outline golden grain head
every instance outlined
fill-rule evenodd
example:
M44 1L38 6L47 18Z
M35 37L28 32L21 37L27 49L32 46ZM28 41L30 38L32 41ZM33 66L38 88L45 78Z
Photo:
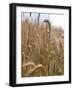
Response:
M39 34L38 33L36 35L39 39Z
M47 30L48 34L50 32L48 28Z
M31 48L31 45L28 45L28 48Z
M24 52L21 53L24 55Z

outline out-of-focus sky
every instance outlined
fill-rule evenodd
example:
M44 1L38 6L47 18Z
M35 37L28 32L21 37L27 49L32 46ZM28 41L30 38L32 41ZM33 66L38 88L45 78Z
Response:
M64 15L62 14L53 14L49 13L51 14L40 14L39 22L40 24L46 19L50 21L52 25L63 28L64 30ZM22 13L22 20L25 20L27 18L34 23L35 21L37 24L38 20L38 13L33 13L32 12L31 17L30 19L30 14L28 13Z

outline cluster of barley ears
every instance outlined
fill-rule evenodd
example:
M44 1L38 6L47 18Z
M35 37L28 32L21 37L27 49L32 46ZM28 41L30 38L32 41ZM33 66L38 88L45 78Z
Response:
M43 24L39 26L29 22L27 19L25 22L22 22L21 35L22 36L21 39L21 56L22 54L21 58L22 56L21 61L22 59L21 63L22 61L21 65L22 77L26 77L31 76L29 77L36 76L49 76L60 75L64 75L64 35L63 37L64 31L60 28L55 27L57 26L51 26L51 32L52 33L48 33L49 32L49 28L47 29L45 28ZM49 35L49 34L50 34L50 38Z

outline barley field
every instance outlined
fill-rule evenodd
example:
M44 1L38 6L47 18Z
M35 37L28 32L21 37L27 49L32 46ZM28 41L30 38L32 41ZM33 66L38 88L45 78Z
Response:
M61 27L53 26L51 25L51 30L49 30L50 28L47 28L43 25L45 24L37 25L36 24L31 22L31 24L29 20L26 20L21 22L21 63L22 61L21 66L21 76L24 77L33 77L48 76L55 76L64 75L64 31Z

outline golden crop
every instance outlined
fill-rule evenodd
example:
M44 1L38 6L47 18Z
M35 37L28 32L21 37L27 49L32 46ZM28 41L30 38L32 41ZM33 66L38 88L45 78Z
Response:
M21 63L22 61L21 66L21 70L22 74L21 72L22 77L26 77L41 76L49 76L64 75L64 29L63 31L60 26L59 28L56 26L51 26L51 32L49 32L49 28L47 29L45 28L43 24L38 26L38 25L33 24L31 23L27 20L24 22L22 22L21 33Z

